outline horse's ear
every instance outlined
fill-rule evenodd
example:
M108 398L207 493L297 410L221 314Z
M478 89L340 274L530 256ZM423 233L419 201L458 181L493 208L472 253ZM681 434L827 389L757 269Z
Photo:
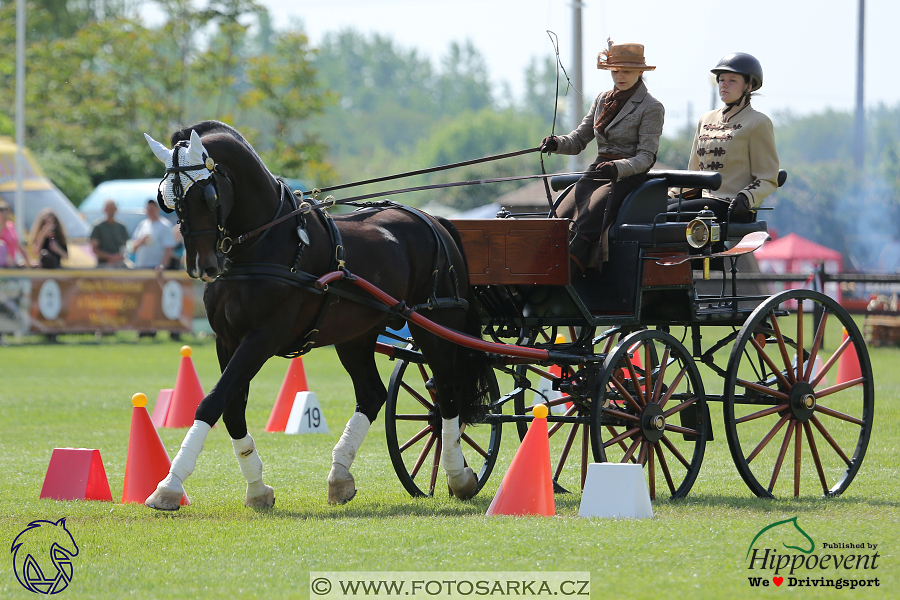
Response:
M204 164L204 156L206 152L200 137L195 130L191 130L190 142L187 153L187 164Z
M147 134L143 133L151 149L156 157L164 164L168 166L168 162L171 157L171 151L162 144L151 137Z

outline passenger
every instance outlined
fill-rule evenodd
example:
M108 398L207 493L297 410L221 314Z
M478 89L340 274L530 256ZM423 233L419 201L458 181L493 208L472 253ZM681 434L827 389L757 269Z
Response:
M750 95L761 88L764 74L758 60L747 53L734 53L724 56L711 72L716 75L720 98L726 106L706 113L701 118L692 144L688 170L716 171L722 174L722 183L718 190L703 189L702 195L688 193L684 195L696 199L681 199L681 212L697 212L706 207L713 211L720 222L750 223L755 211L776 188L779 166L772 124L767 116L753 109ZM670 191L669 213L678 210L677 188Z
M577 183L572 194L566 197L557 209L558 217L573 219L576 226L575 236L569 248L572 274L580 274L596 262L598 269L608 260L607 230L614 222L622 202L629 192L646 180L646 173L655 163L664 121L664 106L647 91L642 72L657 68L646 64L643 44L615 44L608 39L608 50L599 53L597 67L611 72L614 88L598 96L580 125L568 135L546 137L541 143L541 151L577 156L594 139L598 144L597 156ZM592 249L598 240L602 240L597 255L592 255Z
M22 266L28 266L28 261L27 256L19 240L13 221L10 219L11 211L6 202L0 199L0 242L3 246L3 250L0 254L4 254L0 262L0 268Z
M117 205L113 199L107 199L104 204L105 219L96 223L90 236L93 250L98 262L98 267L105 268L126 268L124 250L129 237L126 227L122 223L115 220Z
M57 269L61 267L61 261L68 258L66 238L64 229L55 212L51 209L45 208L40 211L35 219L29 237L29 248L33 255L38 259L40 267L50 269Z

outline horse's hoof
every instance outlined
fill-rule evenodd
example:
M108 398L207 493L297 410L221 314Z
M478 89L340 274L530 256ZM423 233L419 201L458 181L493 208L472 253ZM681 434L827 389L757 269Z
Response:
M245 506L254 509L269 509L273 507L275 502L274 488L265 484L261 493L251 496L249 490L245 500Z
M356 494L355 481L348 469L334 465L327 479L328 485L328 503L333 505L336 504L345 504L354 498Z
M179 510L181 500L183 495L183 491L177 491L158 487L145 501L145 506L158 510L167 511L175 511Z
M448 475L448 483L455 496L461 500L468 500L475 496L478 490L478 481L476 476L471 468L465 467L461 472L452 477Z

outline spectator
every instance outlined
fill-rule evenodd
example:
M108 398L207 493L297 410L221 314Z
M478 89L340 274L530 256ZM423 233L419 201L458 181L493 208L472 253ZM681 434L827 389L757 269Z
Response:
M0 246L4 246L0 253L0 267L28 266L28 262L26 254L20 242L16 232L14 223L10 219L11 211L7 203L0 198Z
M140 223L135 230L131 240L135 256L134 264L136 268L147 268L156 269L158 273L165 269L171 257L173 247L176 245L172 235L172 225L166 218L161 218L159 214L160 210L159 206L154 199L147 202L146 210L147 218Z
M91 239L93 250L98 262L98 267L105 268L127 268L124 255L124 248L129 238L126 227L121 223L115 220L117 205L113 199L107 199L104 205L104 211L107 215L105 219L97 223L92 230Z
M29 249L38 260L42 268L53 269L61 268L61 260L68 259L67 246L64 228L55 212L51 209L45 208L39 212L33 224L29 237Z

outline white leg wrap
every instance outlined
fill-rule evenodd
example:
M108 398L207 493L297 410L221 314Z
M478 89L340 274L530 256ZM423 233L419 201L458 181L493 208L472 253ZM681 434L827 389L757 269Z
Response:
M233 448L243 475L249 485L262 479L262 475L263 465L256 449L252 436L248 433L243 439L232 439Z
M461 449L460 440L461 435L459 427L458 418L443 419L442 430L442 464L446 473L451 477L461 472L465 467L463 454Z
M361 413L356 412L349 420L341 437L333 450L333 464L337 464L349 469L370 427L370 423L367 417Z
M210 425L200 420L195 420L193 425L186 435L179 451L172 463L169 474L163 482L167 483L166 487L171 487L168 483L175 483L170 479L176 478L179 484L183 483L191 474L195 467L198 458L208 434L211 429Z

